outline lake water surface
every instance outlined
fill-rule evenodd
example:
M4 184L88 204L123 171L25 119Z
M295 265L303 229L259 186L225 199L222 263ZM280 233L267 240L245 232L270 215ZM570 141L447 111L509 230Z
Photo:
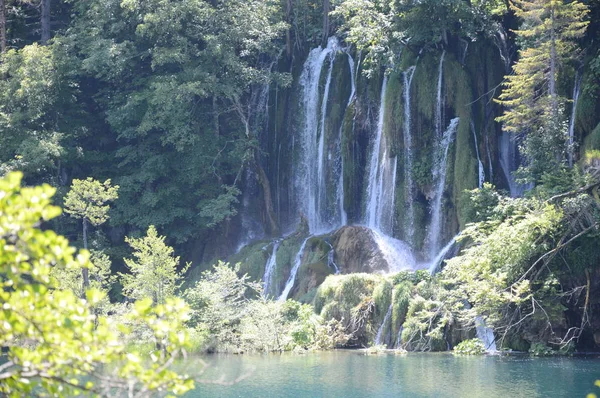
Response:
M594 381L600 378L600 358L543 358L490 356L486 357L457 357L447 353L441 353L368 356L359 351L333 351L300 355L289 354L256 356L251 355L235 356L216 355L204 358L209 366L203 375L208 384L197 384L197 390L187 394L186 398L213 397L456 397L500 397L504 398L521 397L584 397L591 392L599 392L594 386ZM235 379L242 379L230 385Z

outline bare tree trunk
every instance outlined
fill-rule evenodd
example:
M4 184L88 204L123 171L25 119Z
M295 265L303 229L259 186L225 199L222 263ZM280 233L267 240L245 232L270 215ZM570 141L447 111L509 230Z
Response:
M330 31L329 23L330 1L331 0L324 0L323 7L323 41L324 45L326 45L329 35L329 29Z
M6 32L6 11L5 0L0 0L0 52L5 54L7 45Z
M292 53L291 31L292 27L292 17L291 17L293 6L293 0L287 0L286 9L286 21L289 25L287 30L286 33L286 53L288 57L291 57Z
M85 267L83 269L82 267L83 287L83 297L85 297L85 293L86 291L89 287L89 269ZM83 233L84 249L88 249L87 233L88 227L88 222L86 218L83 218Z
M51 37L51 30L50 25L51 15L50 17L51 0L41 0L41 44L47 44Z
M549 91L551 98L551 108L553 121L556 121L558 116L558 105L556 89L556 65L557 61L556 44L556 31L554 26L556 17L554 8L552 5L551 12L551 43L550 66L550 70Z

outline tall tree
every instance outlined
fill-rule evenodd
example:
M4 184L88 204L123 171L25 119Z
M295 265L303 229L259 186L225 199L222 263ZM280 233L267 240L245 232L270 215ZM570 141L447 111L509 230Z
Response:
M511 7L522 22L521 28L515 32L522 43L522 48L519 52L519 59L513 69L515 73L506 77L505 88L498 101L506 107L504 115L497 120L504 122L504 128L509 132L530 134L532 138L531 143L545 152L553 152L549 158L556 158L563 148L552 148L564 140L560 117L560 107L564 99L560 98L556 87L557 77L567 61L573 58L577 52L577 39L584 35L588 23L585 19L588 12L587 6L578 1L552 0L512 0ZM525 151L531 164L537 163L538 168L548 160L539 159L537 154L543 155L530 145Z
M74 179L72 184L71 189L67 194L65 200L65 211L74 218L82 220L84 248L87 250L88 246L87 234L89 225L98 226L102 224L108 220L109 202L117 199L119 186L112 186L110 179L102 183L89 177L85 180ZM82 268L83 284L84 292L89 286L89 268Z
M173 255L174 249L165 244L165 236L159 236L154 226L150 226L145 237L139 239L126 237L126 241L134 251L134 259L125 259L125 262L132 274L121 274L124 294L130 298L138 300L146 298L151 298L154 304L164 304L167 298L172 297L179 286L184 273L189 265L179 272L177 270L180 258Z
M41 20L40 18L41 26L41 43L46 44L51 37L51 0L42 0L40 5L41 9Z
M0 53L4 53L6 50L7 45L6 28L6 0L0 0Z
M74 270L89 266L86 253L78 253L65 238L50 230L41 230L38 225L58 216L61 210L49 203L56 190L48 185L21 188L22 173L10 173L0 180L0 285L0 301L3 305L0 314L0 346L2 350L2 363L0 367L0 397L41 396L151 396L155 392L160 395L167 393L181 394L193 388L193 381L186 376L180 376L171 369L172 362L181 355L186 344L186 334L179 332L188 313L182 300L170 300L164 307L152 308L149 302L136 303L136 320L149 330L153 339L168 349L168 355L153 356L145 362L138 350L127 348L122 337L105 316L94 316L92 309L104 296L96 289L87 290L85 301L69 290L61 290L52 277L53 269ZM126 326L122 333L132 333ZM118 368L118 372L107 371Z

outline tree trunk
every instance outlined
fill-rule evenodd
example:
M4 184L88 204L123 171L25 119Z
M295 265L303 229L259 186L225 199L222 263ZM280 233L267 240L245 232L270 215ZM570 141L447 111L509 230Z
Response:
M270 183L268 178L264 170L260 164L256 159L253 163L257 172L257 176L258 180L261 185L263 192L264 202L271 236L279 236L279 228L276 217L272 200Z
M6 36L6 13L5 0L0 0L0 50L1 54L6 52L7 41Z
M550 70L549 91L551 98L551 109L553 122L557 122L558 112L558 105L556 89L556 65L557 61L556 44L555 16L555 11L553 5L551 11L551 43L550 66Z
M41 0L41 44L47 44L51 37L51 30L50 25L51 15L50 17L51 0Z
M286 32L286 53L289 59L290 56L291 58L292 52L291 31L292 27L292 19L291 17L293 5L293 0L287 0L286 9L286 21L288 24L288 28Z
M82 267L83 285L83 297L85 297L85 293L86 291L89 287L89 269L85 267L83 269ZM88 222L86 218L83 218L83 233L84 249L88 250L87 234L88 226Z
M324 0L323 7L323 42L326 46L329 35L329 20L330 4L330 0Z

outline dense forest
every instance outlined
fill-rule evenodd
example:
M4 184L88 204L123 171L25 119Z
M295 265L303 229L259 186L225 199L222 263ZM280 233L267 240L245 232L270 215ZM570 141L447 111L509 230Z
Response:
M600 1L589 0L0 0L0 304L0 395L17 396L41 388L56 396L81 394L145 396L154 391L182 394L193 388L193 378L176 372L172 365L189 353L298 351L358 348L479 353L498 351L553 355L600 351L600 151Z

